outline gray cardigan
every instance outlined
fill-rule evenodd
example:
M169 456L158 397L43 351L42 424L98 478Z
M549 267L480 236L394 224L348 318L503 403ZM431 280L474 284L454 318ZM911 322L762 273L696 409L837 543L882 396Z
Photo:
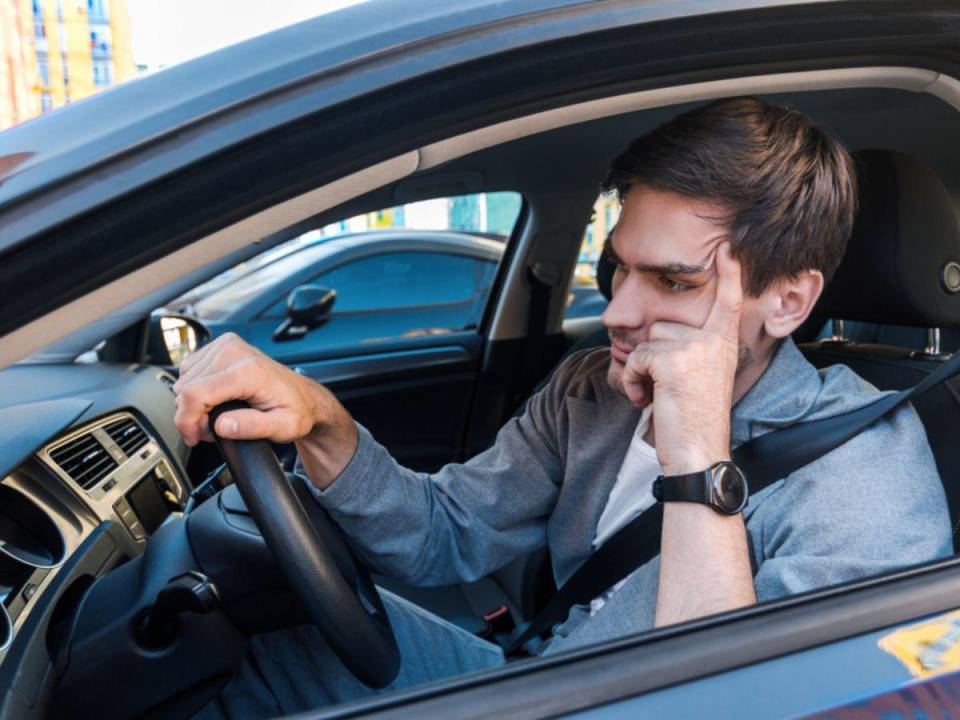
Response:
M356 455L326 492L312 488L317 499L352 538L364 558L380 572L420 586L470 581L484 576L516 558L549 544L557 584L562 584L590 554L597 525L641 413L606 383L609 349L593 349L574 354L558 368L549 384L528 401L524 413L504 425L492 447L463 464L451 464L432 475L401 468L361 425ZM758 599L762 601L949 555L952 551L951 529L944 493L921 422L911 406L902 407L844 445L750 498L744 514L757 569L755 582ZM732 410L732 445L794 423L842 413L875 401L878 391L843 365L816 371L789 339L782 344L764 374ZM595 616L577 607L541 650L551 652L601 641L653 626L659 568L657 558L636 570Z

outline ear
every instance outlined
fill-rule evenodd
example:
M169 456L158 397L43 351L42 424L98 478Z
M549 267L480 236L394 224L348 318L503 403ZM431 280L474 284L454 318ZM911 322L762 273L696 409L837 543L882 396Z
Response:
M824 289L824 278L819 270L806 270L796 276L776 283L765 292L764 311L765 309L764 330L768 336L779 339L787 337L806 320Z

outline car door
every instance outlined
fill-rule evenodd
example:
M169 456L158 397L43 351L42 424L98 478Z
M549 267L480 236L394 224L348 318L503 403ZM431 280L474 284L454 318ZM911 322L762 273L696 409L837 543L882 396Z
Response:
M309 284L334 289L338 297L326 323L290 340L276 337L276 330L286 318L285 292L249 321L244 333L249 341L271 356L331 388L359 422L366 426L401 462L418 469L432 469L459 458L464 427L478 371L483 341L478 328L497 265L492 260L448 252L408 250L376 253L350 259L311 278Z

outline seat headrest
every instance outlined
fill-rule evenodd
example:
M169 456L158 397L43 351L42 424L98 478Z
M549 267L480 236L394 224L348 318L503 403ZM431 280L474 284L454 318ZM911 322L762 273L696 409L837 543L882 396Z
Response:
M960 233L952 199L935 171L916 159L888 150L865 150L854 153L859 183L860 208L844 258L836 274L827 287L813 314L819 317L931 328L960 325Z

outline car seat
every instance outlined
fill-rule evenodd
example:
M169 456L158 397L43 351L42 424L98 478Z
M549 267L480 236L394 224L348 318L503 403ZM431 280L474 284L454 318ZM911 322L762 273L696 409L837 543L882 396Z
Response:
M960 327L960 242L953 200L935 171L916 159L888 150L868 150L855 153L860 189L860 209L843 262L815 308L816 323L827 317L834 320L834 335L829 339L799 344L804 354L818 368L842 362L881 390L902 389L916 384L950 356L940 350L940 329ZM960 512L960 484L955 476L960 458L960 447L954 439L960 424L960 379L955 378L925 393L913 403L925 427L944 487L953 525L955 546ZM844 334L844 321L901 326L924 332L926 343L912 347L899 344L855 341Z

